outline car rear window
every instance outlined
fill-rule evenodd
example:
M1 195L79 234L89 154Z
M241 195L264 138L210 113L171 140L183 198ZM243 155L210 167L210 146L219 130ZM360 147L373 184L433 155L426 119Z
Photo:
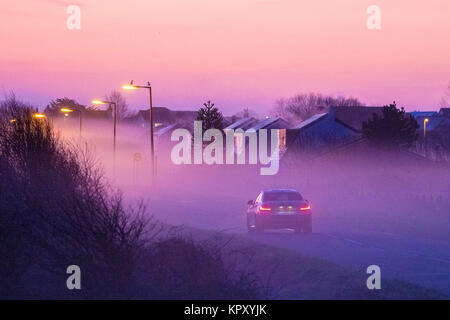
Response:
M301 193L290 191L272 191L268 192L265 192L263 196L263 201L299 201L303 200L303 197L299 194Z

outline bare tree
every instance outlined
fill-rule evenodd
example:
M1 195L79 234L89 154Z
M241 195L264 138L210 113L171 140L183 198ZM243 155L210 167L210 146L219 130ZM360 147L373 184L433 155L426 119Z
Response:
M53 298L81 298L104 299L131 298L150 299L154 298L177 299L195 298L240 299L254 299L259 297L259 288L249 273L231 268L223 262L223 255L209 250L204 246L166 233L162 225L151 217L143 202L126 205L121 193L108 184L98 164L87 149L77 148L61 140L53 130L51 121L33 116L36 108L16 100L12 95L4 101L0 101L0 299ZM78 265L83 271L83 290L76 292L65 289L66 267L73 264Z
M289 98L283 98L278 100L272 114L286 119L287 120L293 122L297 122L308 118L315 114L323 112L327 112L330 106L362 106L366 105L357 99L352 97L347 98L340 96L336 97L329 95L325 95L318 93L307 93L305 94L299 94Z
M87 107L79 103L74 99L68 98L69 97L64 97L62 98L58 98L49 102L45 109L45 113L50 116L59 116L62 114L60 111L61 108L69 108L76 111L77 112L85 112L86 108Z
M149 235L156 229L143 203L135 207L126 208L121 193L109 186L102 174L101 168L97 166L88 153L65 144L58 138L52 128L51 121L33 118L35 109L18 101L13 96L0 103L0 241L0 253L2 257L0 264L0 287L6 288L6 292L0 292L0 296L27 296L30 286L23 293L15 289L26 287L25 270L36 267L50 278L65 266L75 263L88 270L84 279L85 287L90 289L90 297L115 295L131 281L133 270L141 250L149 241Z
M117 115L118 119L123 119L128 116L129 112L128 107L128 105L125 98L119 91L113 90L110 94L105 96L105 100L113 102L115 102L117 106Z

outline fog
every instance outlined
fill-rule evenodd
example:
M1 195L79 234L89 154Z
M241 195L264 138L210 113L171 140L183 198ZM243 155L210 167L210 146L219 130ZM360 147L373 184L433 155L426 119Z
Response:
M415 219L442 227L441 222L450 220L450 169L442 165L418 163L403 156L387 155L382 152L365 157L322 157L309 160L296 159L288 161L281 160L279 173L273 176L260 175L259 165L193 165L174 165L170 158L171 148L178 142L171 142L169 137L159 140L155 136L155 152L157 159L157 177L152 182L149 132L139 127L119 124L117 131L117 143L115 169L113 163L113 132L111 124L100 122L91 122L84 125L82 135L81 146L88 149L104 170L108 180L128 197L144 197L154 201L167 197L173 201L191 201L201 203L203 210L210 207L215 212L224 210L231 211L233 207L241 212L236 213L230 212L231 216L242 216L248 199L254 199L261 190L273 188L293 188L299 190L305 198L311 201L318 219L341 218L340 224L370 223L372 228L390 229L400 226L390 224L401 219L402 225L408 225ZM55 121L55 128L64 140L80 146L78 128L71 123ZM177 217L172 217L171 212L161 215L175 223ZM195 212L191 220L183 221L193 225L204 222L195 220ZM233 218L226 216L215 221L226 221ZM414 229L418 232L427 231L421 226ZM140 153L140 159L135 159L136 153ZM438 236L434 233L429 236Z
M313 233L309 239L304 236L295 238L290 231L272 231L260 236L251 236L250 240L287 248L305 254L333 261L357 269L372 264L383 265L389 276L403 279L450 293L450 170L447 166L419 161L411 157L374 152L364 156L340 155L336 157L328 156L306 160L294 159L289 161L281 160L279 173L273 176L261 176L258 165L173 165L170 159L170 150L177 142L171 142L170 138L155 140L157 160L157 177L152 181L150 161L150 141L149 132L139 127L119 124L117 132L117 149L115 170L112 159L113 132L111 124L91 122L84 125L81 144L89 149L104 169L106 177L114 187L119 188L129 202L142 198L148 203L149 212L162 221L174 225L217 231L246 236L245 214L248 200L255 199L261 190L275 188L295 188L311 203L313 219ZM55 127L63 139L79 145L78 130L74 123L55 121ZM137 162L134 157L139 152L142 158Z

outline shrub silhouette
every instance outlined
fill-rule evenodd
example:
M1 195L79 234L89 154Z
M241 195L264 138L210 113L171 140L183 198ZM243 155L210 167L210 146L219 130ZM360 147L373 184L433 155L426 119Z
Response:
M210 129L222 129L223 123L223 118L222 114L217 107L214 107L214 103L208 100L203 105L198 111L196 120L202 121L202 127L203 131Z
M81 149L63 142L54 134L50 120L32 117L36 110L11 96L0 104L0 298L170 298L179 299L196 297L203 298L219 297L224 294L223 287L228 285L228 296L236 298L249 296L243 290L239 290L225 281L235 277L224 266L221 260L200 246L178 238L161 240L162 225L153 219L142 202L132 207L125 207L121 193L109 186L100 168L86 149ZM69 291L66 287L66 268L70 265L79 265L82 272L82 290Z
M377 114L373 114L372 118L363 123L363 133L364 137L374 144L381 147L392 150L399 149L406 149L411 147L418 138L417 130L419 126L413 116L410 115L405 112L404 108L398 109L394 100L393 104L383 107L383 117L379 117Z
M153 243L148 250L149 258L144 268L148 283L151 283L153 288L160 288L153 295L159 299L253 299L260 298L257 278L254 274L233 269L225 264L222 257L222 252L199 244L191 239L180 236L171 236L166 239L162 239Z

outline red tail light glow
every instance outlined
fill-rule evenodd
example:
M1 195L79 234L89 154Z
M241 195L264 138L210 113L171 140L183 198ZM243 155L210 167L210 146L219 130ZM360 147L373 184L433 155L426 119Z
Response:
M263 212L267 212L273 210L269 207L264 207L262 204L259 208L259 211Z
M311 208L309 204L307 207L300 207L300 210L303 211L310 210Z

